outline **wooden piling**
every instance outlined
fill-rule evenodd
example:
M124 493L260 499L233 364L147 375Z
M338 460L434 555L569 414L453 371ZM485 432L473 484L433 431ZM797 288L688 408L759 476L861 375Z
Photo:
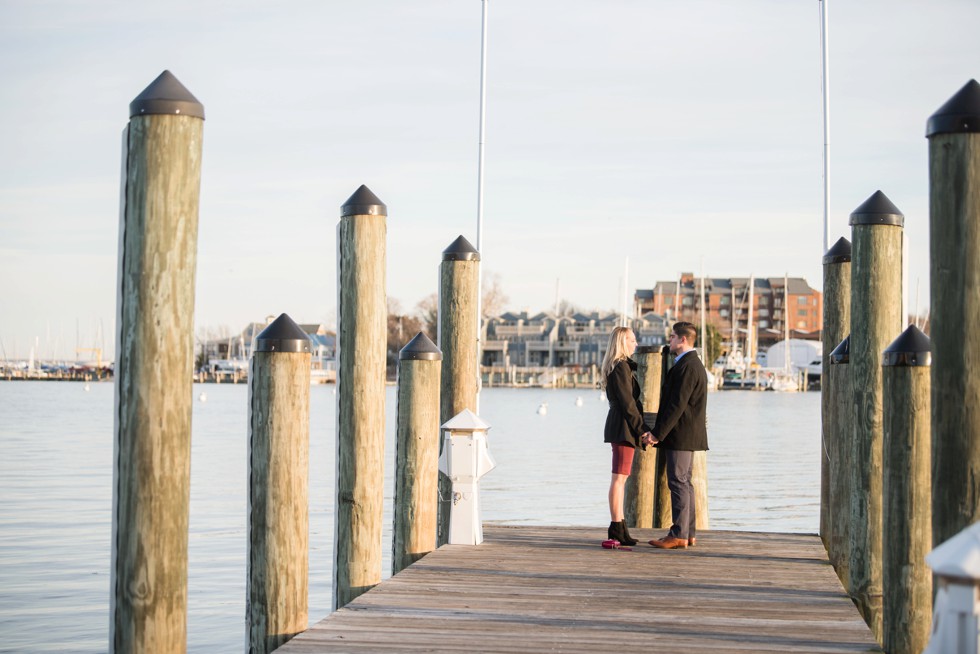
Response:
M691 479L695 497L696 529L710 529L707 483L707 451L694 451L693 456ZM654 528L670 528L673 522L670 499L670 494L666 476L666 456L658 450L656 469L656 476L654 502ZM669 370L673 367L675 358L670 354L669 346L663 346L662 351L662 366L661 389Z
M980 244L980 84L972 79L928 120L930 196L931 322L930 327L934 356L932 368L932 451L933 543L938 546L980 519L980 344Z
M828 552L828 556L840 576L846 553L848 515L846 474L842 467L848 460L846 453L851 438L841 429L843 417L841 399L849 400L849 387L842 394L840 386L846 382L846 368L838 370L833 369L830 355L850 331L851 275L851 242L842 236L823 257L823 285L824 293L822 337L823 352L828 353L822 358L821 401L822 422L820 535Z
M442 353L424 333L420 332L400 351L399 360L394 507L393 514L392 574L396 574L434 549L436 545L438 510L438 466L440 435L440 388Z
M169 71L165 71L130 104L130 122L125 132L118 272L113 503L110 628L111 652L186 652L187 566L193 367L194 298L204 107Z
M912 325L884 351L882 362L884 439L883 444L883 530L887 535L882 552L883 626L883 647L890 654L918 654L925 649L930 637L932 605L932 574L924 559L932 548L930 410L930 381L931 345L928 337Z
M852 532L849 567L849 592L880 643L882 632L881 608L882 488L882 407L881 354L902 327L902 268L904 216L881 191L877 192L851 214L852 236L852 269L850 353L849 372L851 376L853 399L853 449L850 464L854 471L850 510Z
M633 461L632 471L626 482L624 500L624 517L629 527L642 528L653 528L654 497L655 493L657 449L653 447L637 448ZM659 348L654 346L639 346L636 351L637 369L641 398L648 425L652 427L658 409L661 384L661 353Z
M342 206L337 238L338 250L337 454L333 596L333 609L339 609L380 582L384 475L384 424L387 309L386 305L385 256L387 207L363 184Z
M670 528L672 524L672 518L670 496L666 473L666 457L658 448L656 459L653 520L653 528ZM664 345L661 350L661 365L660 388L661 390L668 373L673 364L674 358L670 353L669 346ZM658 391L658 413L659 411L659 389Z
M441 382L440 424L444 424L464 409L477 413L478 378L477 373L477 342L480 266L480 253L461 235L443 251L440 269L439 298L439 328L438 343L443 355ZM452 488L451 479L439 473L439 507L438 546L448 543Z
M309 337L288 315L282 314L257 336L249 371L248 532L246 627L249 654L267 654L308 628L309 513L309 434L311 349Z
M850 535L850 507L852 482L856 475L851 466L850 459L853 448L853 392L851 387L849 366L850 346L849 334L830 352L828 377L822 381L822 393L829 395L829 405L824 420L829 429L827 433L831 466L830 473L830 508L832 532L827 544L828 556L845 590L849 589Z

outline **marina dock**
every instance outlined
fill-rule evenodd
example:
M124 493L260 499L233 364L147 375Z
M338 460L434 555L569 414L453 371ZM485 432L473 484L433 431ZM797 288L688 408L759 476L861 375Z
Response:
M777 652L880 652L872 633L843 589L817 535L708 531L698 536L696 548L669 551L653 549L645 541L662 535L663 530L633 530L640 543L630 551L601 549L604 528L487 525L484 542L478 546L445 545L343 607L278 649L282 653L439 651L444 652L600 652L604 651Z

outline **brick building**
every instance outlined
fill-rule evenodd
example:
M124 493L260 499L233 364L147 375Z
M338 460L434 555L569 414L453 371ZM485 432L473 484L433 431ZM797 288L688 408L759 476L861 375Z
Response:
M789 322L790 338L820 340L822 321L822 293L810 287L804 278L796 277L745 278L704 278L705 322L717 328L722 336L730 341L734 329L738 340L745 339L748 329L750 295L752 305L751 318L759 347L764 348L784 338L787 317ZM660 281L651 289L637 289L634 296L636 314L651 312L666 316L671 321L683 320L699 325L701 317L701 278L684 272L678 281Z

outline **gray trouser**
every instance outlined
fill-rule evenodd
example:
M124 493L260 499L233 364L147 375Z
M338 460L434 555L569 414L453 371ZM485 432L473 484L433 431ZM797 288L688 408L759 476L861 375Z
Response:
M693 463L693 451L663 450L666 454L666 470L668 487L670 491L672 516L673 523L669 532L671 536L682 539L695 538L696 506L693 485L691 479Z

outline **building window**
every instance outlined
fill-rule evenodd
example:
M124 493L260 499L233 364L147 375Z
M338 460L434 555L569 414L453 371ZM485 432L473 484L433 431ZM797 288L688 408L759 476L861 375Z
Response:
M684 297L682 300L682 305L686 307L688 307L692 306L693 302L693 298L689 297Z
M758 324L759 328L764 329L768 328L769 326L769 321L767 320L760 320Z
M808 315L808 311L805 309L799 309L798 311L798 315L804 317Z
M730 302L731 298L727 295L723 295L720 299L720 304L724 306L730 304Z
M798 321L797 324L797 328L800 329L805 329L807 325L806 321Z

